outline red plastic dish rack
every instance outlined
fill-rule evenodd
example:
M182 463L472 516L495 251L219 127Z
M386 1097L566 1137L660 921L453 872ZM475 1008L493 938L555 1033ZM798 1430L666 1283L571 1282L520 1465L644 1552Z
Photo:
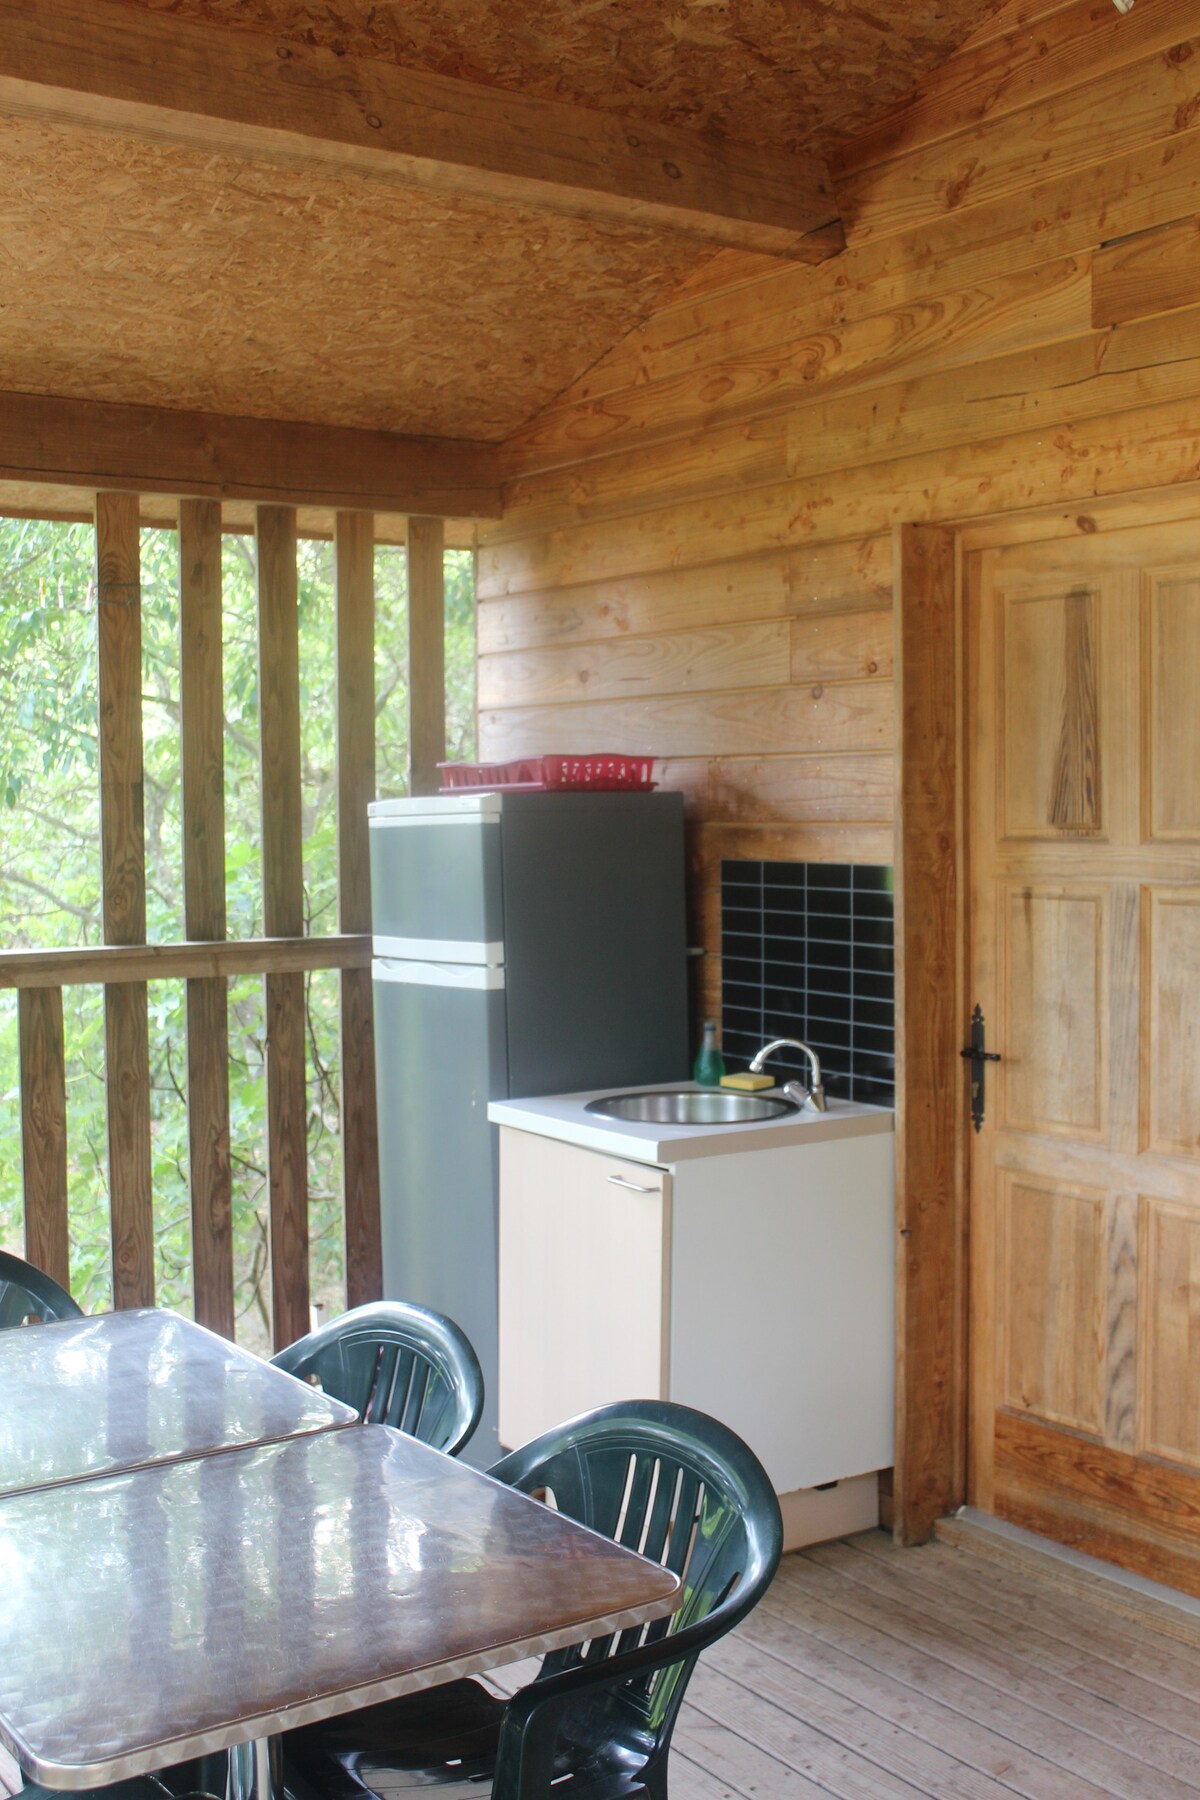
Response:
M615 754L569 755L550 754L498 763L438 763L443 776L443 792L485 788L512 791L588 790L597 791L646 791L654 788L655 758Z

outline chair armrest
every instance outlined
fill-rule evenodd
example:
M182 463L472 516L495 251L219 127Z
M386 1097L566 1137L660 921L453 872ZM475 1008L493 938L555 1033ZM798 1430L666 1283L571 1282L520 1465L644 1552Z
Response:
M540 1678L517 1692L507 1703L501 1727L491 1800L521 1800L522 1796L549 1791L560 1721L575 1701L602 1689L621 1685L632 1676L682 1662L689 1662L730 1627L727 1616L713 1615L655 1642Z

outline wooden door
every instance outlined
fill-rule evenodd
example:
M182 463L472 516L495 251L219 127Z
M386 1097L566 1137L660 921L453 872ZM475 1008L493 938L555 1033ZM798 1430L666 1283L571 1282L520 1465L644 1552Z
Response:
M974 552L966 561L969 917L968 1002L982 1005L989 1047L1004 1059L986 1067L986 1114L971 1159L971 1498L978 1506L1200 1594L1200 522Z

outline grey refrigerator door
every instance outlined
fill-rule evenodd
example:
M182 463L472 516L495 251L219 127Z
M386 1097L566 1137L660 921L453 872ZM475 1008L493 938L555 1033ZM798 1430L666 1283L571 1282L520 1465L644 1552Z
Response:
M683 800L679 793L571 793L504 795L501 828L510 1095L517 1097L686 1079L689 1073Z
M487 1468L500 1453L496 1429L497 1345L497 1134L486 1118L487 1102L507 1093L504 972L496 967L375 960L374 987L384 1294L429 1306L455 1320L471 1340L483 1368L486 1396L482 1421L465 1453L467 1461Z

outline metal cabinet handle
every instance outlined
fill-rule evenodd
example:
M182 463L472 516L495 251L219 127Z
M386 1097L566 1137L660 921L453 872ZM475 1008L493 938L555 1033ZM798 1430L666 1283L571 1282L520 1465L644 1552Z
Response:
M607 1178L609 1183L635 1193L644 1194L657 1194L661 1192L660 1187L645 1186L637 1184L619 1175L614 1174Z

